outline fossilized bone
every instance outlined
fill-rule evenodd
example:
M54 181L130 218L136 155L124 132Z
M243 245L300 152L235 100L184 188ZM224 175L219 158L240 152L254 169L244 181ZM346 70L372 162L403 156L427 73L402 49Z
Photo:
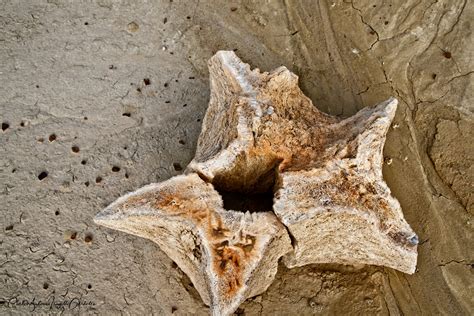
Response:
M190 278L204 302L210 306L214 315L230 315L245 299L263 293L273 281L281 256L288 268L313 263L369 264L386 266L412 274L416 266L418 238L404 219L399 203L392 195L382 176L382 153L385 137L395 113L397 101L392 98L372 108L365 108L352 117L342 120L319 112L298 87L298 77L283 66L269 73L252 70L232 52L221 51L209 60L211 97L194 158L183 175L142 188L119 199L96 216L95 221L99 224L153 240ZM230 191L242 194L237 200L268 191L275 193L272 210L268 210L257 200L252 207L245 203L244 212L225 208L223 199Z
M279 222L274 214L267 212L262 213L236 212L223 209L222 199L212 185L205 182L195 174L176 176L162 183L148 185L119 199L96 217L95 221L102 225L153 240L188 275L205 303L212 306L216 315L227 315L232 313L242 301L265 291L272 282L277 270L278 259L291 250L290 240L283 225Z

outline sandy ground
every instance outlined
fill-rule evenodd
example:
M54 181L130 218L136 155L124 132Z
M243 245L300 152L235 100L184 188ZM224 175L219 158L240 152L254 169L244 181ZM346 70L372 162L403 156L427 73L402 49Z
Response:
M207 310L189 280L153 242L93 225L92 217L116 198L143 185L178 175L192 158L209 96L206 60L219 49L234 50L246 62L267 71L283 64L300 76L300 85L318 108L333 115L348 116L363 108L393 96L401 101L385 147L384 176L394 195L400 200L406 219L420 236L418 270L411 276L380 267L347 267L331 265L312 265L290 271L281 265L276 280L266 293L246 301L236 313L250 315L369 314L433 314L466 315L474 313L473 290L474 139L472 70L474 49L472 32L473 2L456 0L358 1L131 1L29 1L4 1L0 2L0 235L0 314L58 313L60 306L20 305L20 301L67 303L66 314L108 314L207 315ZM84 305L73 304L80 298Z

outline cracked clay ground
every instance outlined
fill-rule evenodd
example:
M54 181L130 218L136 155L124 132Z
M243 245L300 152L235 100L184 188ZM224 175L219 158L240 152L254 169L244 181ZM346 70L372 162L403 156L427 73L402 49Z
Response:
M246 62L267 72L283 64L300 76L300 86L321 111L343 117L393 96L399 99L399 106L385 145L384 178L402 206L406 219L420 237L417 273L408 275L387 268L314 265L288 270L281 264L276 279L267 292L244 302L236 313L248 315L377 314L407 315L434 314L465 315L473 314L473 229L474 198L473 47L472 26L474 7L469 0L347 1L110 1L13 0L0 2L0 240L0 315L60 313L59 306L23 306L19 301L67 302L79 298L88 305L64 307L66 314L105 314L208 315L208 311L189 280L153 242L94 225L91 218L116 198L145 184L161 181L180 173L193 157L209 95L207 61L218 49L233 50Z

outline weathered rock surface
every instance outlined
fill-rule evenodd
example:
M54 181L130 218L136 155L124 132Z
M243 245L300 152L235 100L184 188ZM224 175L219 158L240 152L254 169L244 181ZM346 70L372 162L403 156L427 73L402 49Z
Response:
M367 264L388 266L412 274L416 266L416 248L418 238L405 221L398 201L392 196L382 177L382 152L386 133L395 114L397 101L390 99L373 108L368 108L343 121L319 112L299 89L297 77L284 67L262 75L258 69L252 71L233 52L219 51L209 62L211 78L211 99L199 140L196 157L187 168L188 175L178 176L158 184L152 184L121 198L100 213L94 220L99 224L153 240L190 278L205 303L211 306L215 315L228 315L237 309L241 302L266 290L275 276L279 258L285 255L288 268L312 263ZM277 191L272 212L264 209L264 201L250 197L268 192ZM224 209L224 200L242 206L244 210ZM294 249L290 246L290 236L275 214L289 230Z
M325 149L329 154L321 155L327 159L305 170L283 172L279 175L278 188L274 211L287 227L296 241L294 254L287 257L286 264L291 267L312 263L372 264L387 266L411 274L416 270L418 237L405 220L399 203L391 194L390 190L382 178L382 153L385 136L395 113L397 100L391 99L373 108L366 108L350 118L329 126L329 135L341 135L336 144Z
M278 259L291 250L290 240L283 225L278 221L273 213L266 212L258 213L247 213L224 210L222 200L211 184L206 183L195 174L178 176L159 184L151 184L119 199L94 218L98 224L152 240L188 275L205 303L211 306L214 315L229 315L247 298L260 294L268 288L273 280L277 271Z
M195 159L188 165L188 170L196 172L224 190L247 192L264 191L276 191L276 198L273 208L276 214L289 229L295 243L295 251L285 262L291 267L314 263L372 264L388 266L407 273L414 273L416 265L416 249L418 238L403 217L399 203L391 194L382 177L383 149L386 134L394 117L398 100L390 99L373 108L365 108L352 117L342 120L319 112L298 87L298 78L283 66L269 73L261 73L258 69L251 71L249 65L245 64L232 52L220 51L209 61L211 89L211 98L199 140Z

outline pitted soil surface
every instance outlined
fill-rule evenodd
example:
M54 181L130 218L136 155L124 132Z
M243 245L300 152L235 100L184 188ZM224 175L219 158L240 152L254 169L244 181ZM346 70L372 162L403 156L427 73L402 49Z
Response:
M288 270L281 264L277 277L266 293L244 302L236 314L256 315L371 314L436 314L465 315L473 313L473 219L474 210L473 83L473 6L467 0L409 1L169 1L82 1L3 1L0 12L0 276L0 314L59 313L64 307L66 314L209 314L189 280L153 242L94 225L92 216L121 195L148 183L164 180L182 172L193 156L209 96L207 61L217 50L233 50L246 62L267 72L283 64L300 77L300 86L321 111L346 118L362 108L395 96L400 103L385 146L384 178L402 206L406 219L420 237L418 267L415 275L406 275L387 268L314 265ZM50 305L21 305L34 300Z

